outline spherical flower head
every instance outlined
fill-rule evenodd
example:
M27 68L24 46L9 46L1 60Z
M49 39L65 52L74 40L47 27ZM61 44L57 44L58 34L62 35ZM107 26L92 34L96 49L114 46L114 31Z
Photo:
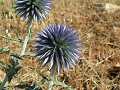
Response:
M41 32L37 34L35 48L36 52L36 56L42 61L43 65L45 65L49 63L51 72L52 75L57 69L58 74L60 74L63 67L63 69L68 69L74 66L78 60L80 56L80 48L81 44L80 41L79 36L76 31L69 27L65 25L59 24L61 25L57 24L52 24L47 27Z
M18 15L24 19L28 22L29 22L33 21L31 20L40 21L45 18L48 14L51 8L50 9L51 5L51 0L16 0L16 11L17 15Z

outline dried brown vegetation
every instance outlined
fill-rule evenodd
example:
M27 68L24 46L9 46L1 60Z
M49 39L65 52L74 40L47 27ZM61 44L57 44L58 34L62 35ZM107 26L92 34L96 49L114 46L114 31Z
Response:
M65 83L73 87L77 90L120 90L120 10L118 10L113 13L109 13L105 11L100 11L96 10L96 8L95 4L100 2L105 3L109 2L110 3L119 4L118 0L58 0L53 0L53 4L52 9L48 18L42 22L37 23L35 22L33 26L33 30L32 35L33 38L28 47L27 52L33 52L32 45L36 33L41 30L44 27L50 23L62 23L67 24L73 27L77 30L81 37L81 40L83 44L82 51L82 55L80 59L80 61L76 66L75 68L60 76L60 79L65 81ZM18 16L17 18L12 7L13 0L4 0L4 4L0 6L0 47L6 47L10 48L10 53L15 52L19 54L21 46L19 40L24 38L27 32L26 30L26 26L25 22L21 20L20 20ZM40 86L44 89L42 90L47 90L47 84L43 84L41 83L42 79L42 75L44 76L48 76L49 72L47 68L42 68L39 63L34 61L35 59L34 57L30 56L25 56L24 59L23 63L22 63L24 67L18 74L11 83L13 85L20 82L25 81L33 80L40 84ZM9 58L9 53L5 54L0 54L0 60L3 60L8 62ZM62 88L61 87L57 87L53 90L62 90Z

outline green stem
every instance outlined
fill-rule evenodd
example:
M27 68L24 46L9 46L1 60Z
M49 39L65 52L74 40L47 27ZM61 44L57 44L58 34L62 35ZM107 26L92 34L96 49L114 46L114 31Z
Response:
M26 48L29 40L30 40L30 35L31 37L30 32L31 32L32 24L29 24L28 27L28 32L27 36L26 36L24 41L23 44L22 49L20 55L21 56L23 56L25 53Z
M58 81L56 76L52 76L50 82L49 80L49 85L48 90L52 90L54 85L58 86L62 86L63 88L67 88L69 90L77 90L75 89L74 89L70 86L69 86L63 82Z
M49 80L49 85L48 90L52 90L53 89L54 81L54 77L52 75L50 82Z
M29 36L28 34L25 38L22 48L20 55L21 56L23 56L25 52L25 50L27 46L27 44L29 40Z
M8 79L8 76L6 75L3 81L0 86L0 90L2 90L4 87Z

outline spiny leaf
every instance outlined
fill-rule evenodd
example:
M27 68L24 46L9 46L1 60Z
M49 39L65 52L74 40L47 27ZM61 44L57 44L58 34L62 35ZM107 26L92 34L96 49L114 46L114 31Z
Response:
M6 73L7 73L8 78L9 76L8 80L10 83L11 79L16 75L14 74L18 74L16 73L23 67L20 66L19 59L22 59L20 58L19 57L15 55L16 56L13 55L11 59L11 64L7 66L9 67Z
M21 66L11 66L8 71L7 74L8 78L9 76L8 80L10 83L11 79L16 75L14 74L18 74L17 73L21 68Z

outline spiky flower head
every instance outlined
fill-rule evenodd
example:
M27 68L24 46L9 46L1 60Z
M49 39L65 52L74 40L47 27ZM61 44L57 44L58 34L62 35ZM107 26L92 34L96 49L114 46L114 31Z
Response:
M50 9L51 5L51 0L16 0L16 11L17 15L18 15L27 21L30 22L33 20L38 21L44 19L48 14L51 8Z
M53 74L56 69L57 69L59 75L60 73L63 67L63 69L68 69L74 66L78 60L80 55L80 48L81 44L79 38L79 37L76 31L69 27L65 25L59 24L61 25L57 24L52 24L47 27L41 32L37 34L36 41L35 49L36 51L36 55L43 63L43 65L45 65L49 63L50 65L51 74Z

